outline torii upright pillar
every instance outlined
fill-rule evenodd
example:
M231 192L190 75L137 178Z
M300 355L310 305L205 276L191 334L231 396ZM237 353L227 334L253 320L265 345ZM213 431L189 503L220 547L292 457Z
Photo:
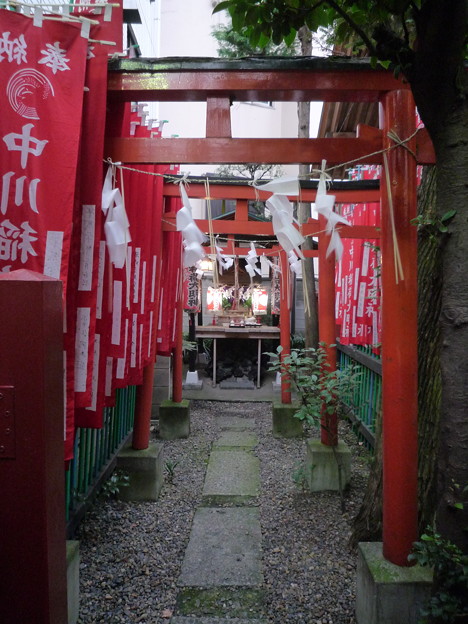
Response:
M336 334L335 311L335 256L334 252L327 258L327 249L329 241L329 236L325 234L326 218L319 216L319 226L322 233L319 236L319 340L326 345L328 372L336 371ZM321 442L327 446L336 446L338 442L338 433L337 414L328 414L322 411L321 430Z
M411 151L402 145L396 146L389 134L397 141L407 139L415 133L415 107L410 91L393 91L384 96L382 103L383 148L392 148L384 153L384 171L381 183L382 313L383 502L383 544L368 542L360 543L357 568L356 607L356 621L360 624L375 624L398 621L413 624L419 621L421 609L431 596L432 572L426 567L417 566L408 572L408 556L417 537L418 518L417 491L417 263L416 227L410 223L416 214L416 160L412 151L414 140L405 143Z
M392 147L384 156L388 164L387 173L385 165L381 185L382 205L381 234L382 260L382 360L383 382L382 398L383 418L383 555L389 561L400 566L409 566L408 556L417 537L418 520L417 489L417 249L416 227L410 221L416 216L417 200L416 177L416 157L404 146L396 146L387 133L405 140L415 132L415 107L411 92L402 90L387 93L382 102L384 147ZM405 144L411 148L414 141Z
M290 354L290 330L291 326L290 317L291 310L290 301L291 297L290 270L287 255L282 249L280 252L281 279L280 322L280 343L282 347L281 360ZM283 375L281 378L281 403L286 404L291 404L291 392L290 383Z

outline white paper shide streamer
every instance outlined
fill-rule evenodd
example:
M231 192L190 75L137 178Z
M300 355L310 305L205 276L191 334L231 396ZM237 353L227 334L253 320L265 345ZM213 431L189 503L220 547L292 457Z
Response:
M110 258L113 264L117 268L123 268L126 262L128 245L131 241L129 222L126 212L122 195L118 188L114 188L113 179L113 169L110 165L105 178L102 193L102 209L106 217L104 228L106 240Z
M316 197L315 206L318 213L325 217L327 221L326 226L326 231L330 236L330 242L326 254L327 258L334 251L337 262L341 259L343 251L343 245L340 236L335 226L339 223L350 225L349 221L340 215L334 212L334 208L336 196L327 194L326 189L326 183L327 175L325 172L326 161L323 159L321 172Z
M261 268L257 264L259 258L255 249L253 242L250 242L250 249L245 259L246 262L245 269L251 278L255 277L255 273L261 276Z
M189 267L196 266L198 262L204 258L206 255L201 243L207 242L207 238L196 225L192 215L192 208L187 193L182 182L179 187L183 205L178 211L176 215L176 220L177 230L182 233L184 252L183 263L184 267Z
M215 246L216 252L216 256L218 263L219 271L222 276L223 271L230 269L234 262L234 259L230 257L224 255L222 248L217 245Z
M266 201L266 205L270 211L272 216L272 222L274 233L281 247L286 251L291 269L297 274L301 275L301 259L305 259L300 247L305 241L305 239L294 225L293 206L287 196L298 196L300 191L299 181L297 177L292 177L282 176L263 185L254 182L253 186L259 190L269 191L274 194Z

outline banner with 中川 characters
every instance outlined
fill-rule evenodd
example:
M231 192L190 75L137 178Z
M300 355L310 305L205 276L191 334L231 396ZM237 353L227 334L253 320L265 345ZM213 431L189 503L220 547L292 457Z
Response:
M0 152L0 271L7 271L25 268L62 280L66 291L69 252L78 154L79 146L87 50L87 39L82 36L80 25L44 19L38 21L12 11L0 9Z

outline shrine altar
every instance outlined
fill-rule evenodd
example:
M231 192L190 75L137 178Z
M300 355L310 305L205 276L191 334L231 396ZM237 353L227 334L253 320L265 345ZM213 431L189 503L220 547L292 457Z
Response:
M232 326L221 326L211 325L209 326L200 326L196 327L196 338L208 338L213 339L213 387L216 383L217 340L230 338L239 339L254 339L258 341L257 351L258 355L257 360L257 388L260 387L261 349L262 339L280 339L280 327L262 325Z

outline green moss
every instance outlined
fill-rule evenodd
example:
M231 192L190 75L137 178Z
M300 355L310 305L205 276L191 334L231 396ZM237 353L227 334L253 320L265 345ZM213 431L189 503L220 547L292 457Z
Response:
M177 610L180 615L203 616L216 616L220 617L227 616L231 618L250 618L264 615L264 593L262 590L247 588L209 588L205 589L193 588L186 588L181 591L177 597Z
M361 543L360 547L370 572L375 582L381 584L390 583L431 583L432 577L432 572L430 568L424 568L418 565L403 567L398 566L384 559L382 553L382 547L380 543L372 543Z
M258 506L258 497L249 495L244 496L242 495L208 495L203 497L200 507L216 507L220 506L235 507L254 506Z

